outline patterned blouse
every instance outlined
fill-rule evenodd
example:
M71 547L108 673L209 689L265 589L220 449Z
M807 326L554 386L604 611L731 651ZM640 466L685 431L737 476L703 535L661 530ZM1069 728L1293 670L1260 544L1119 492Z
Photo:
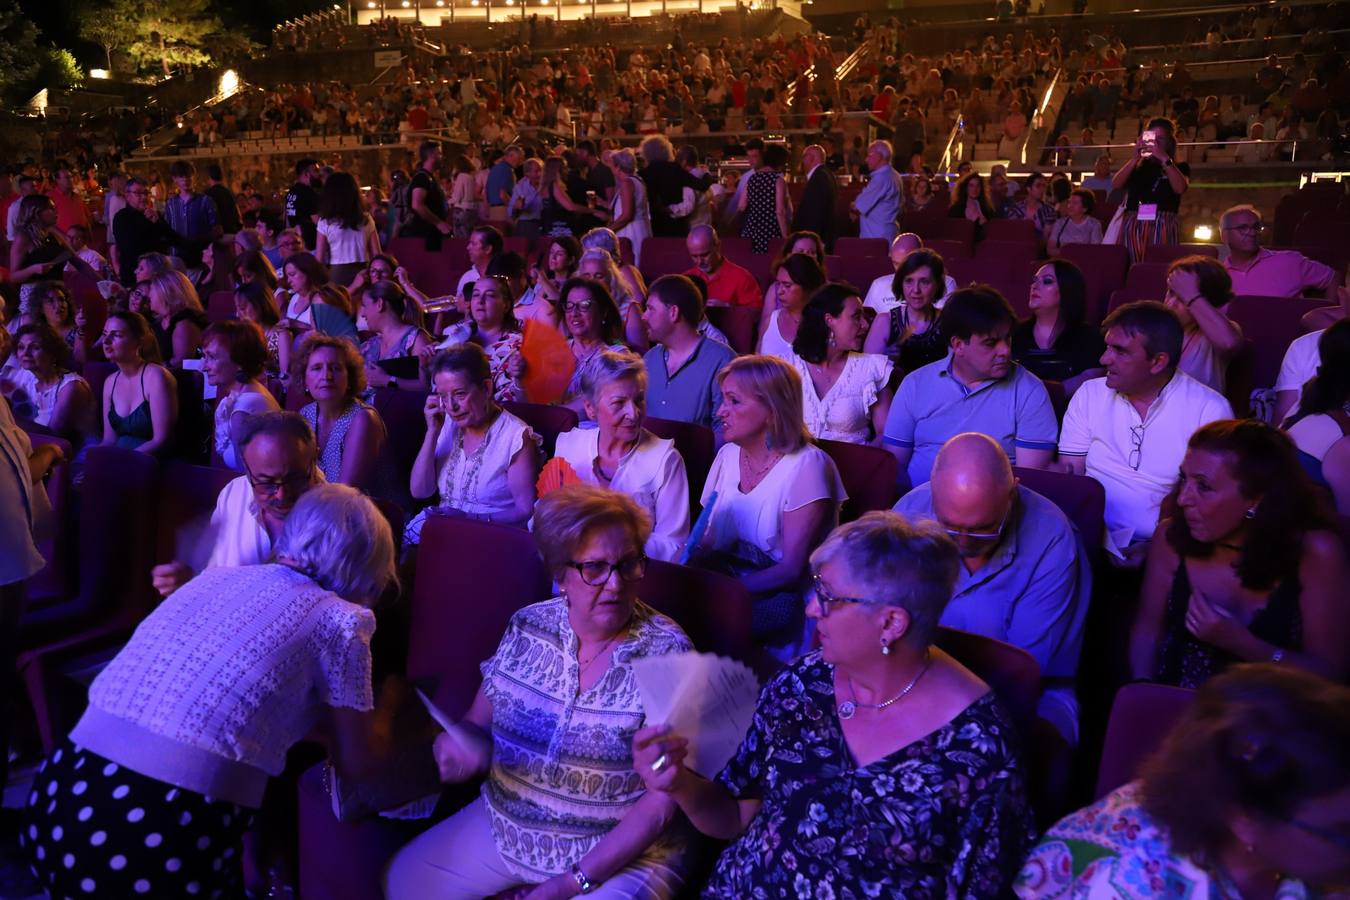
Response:
M618 823L646 790L633 767L632 737L646 722L631 663L638 658L693 651L692 643L674 621L637 601L628 637L614 646L610 668L593 686L581 691L576 638L567 617L567 602L560 597L525 607L514 615L495 655L482 664L484 690L493 707L491 768L483 790L497 848L510 869L526 882L537 883L566 871ZM659 839L646 854L678 853L679 845Z
M1067 816L1050 829L1028 857L1013 888L1022 900L1048 900L1058 898L1109 898L1113 900L1150 900L1161 897L1171 900L1241 900L1235 886L1172 850L1166 829L1141 806L1138 781L1122 787L1093 804ZM1312 894L1301 882L1286 878L1276 889L1275 900L1307 900Z
M718 779L737 798L761 798L763 804L743 835L722 853L703 898L747 897L762 898L991 898L1003 895L1036 834L1013 741L1013 729L992 694L986 694L934 732L863 768L853 762L837 717L831 667L816 650L780 672L762 691L749 733Z

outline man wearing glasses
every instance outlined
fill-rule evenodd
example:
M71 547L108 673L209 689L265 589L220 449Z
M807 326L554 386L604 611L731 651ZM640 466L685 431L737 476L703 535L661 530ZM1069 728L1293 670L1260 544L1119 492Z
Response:
M1086 381L1072 397L1061 426L1058 470L1091 476L1104 486L1106 497L1105 519L1108 550L1124 568L1141 568L1158 521L1161 502L1173 486L1190 436L1201 426L1215 420L1232 418L1231 406L1223 396L1177 369L1183 345L1183 330L1177 315L1158 302L1146 301L1123 305L1103 322L1106 350L1101 359L1107 376Z
M268 561L273 544L296 502L309 488L325 480L317 464L317 446L309 424L297 413L277 410L252 417L240 439L245 474L227 484L218 497L208 534L203 540L211 540L209 558L204 568L251 565ZM152 583L162 595L167 596L198 574L190 563L177 560L152 569Z
M128 180L125 192L127 204L115 214L112 224L112 241L116 249L118 268L122 284L129 288L136 284L135 270L140 256L152 252L164 252L168 246L179 243L179 236L160 216L151 198L148 184L139 176Z
M930 481L905 495L894 508L909 519L935 520L956 543L963 564L939 623L945 626L984 635L1021 647L1035 658L1042 672L1044 689L1038 713L1054 725L1072 747L1077 744L1078 705L1074 688L1092 582L1090 555L1080 550L1079 540L1066 516L1052 501L1018 484L1006 454L998 442L984 434L967 432L949 439L937 455Z
M1337 276L1335 270L1294 250L1273 250L1261 247L1261 235L1265 229L1259 211L1251 205L1239 205L1229 209L1220 217L1221 235L1229 254L1225 264L1232 279L1234 295L1297 297L1311 291L1326 291L1329 299L1336 300Z

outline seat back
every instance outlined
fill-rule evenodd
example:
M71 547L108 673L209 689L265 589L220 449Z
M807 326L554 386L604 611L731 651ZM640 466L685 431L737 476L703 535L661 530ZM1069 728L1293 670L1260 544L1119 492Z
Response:
M725 334L733 350L742 355L753 353L756 345L759 311L748 307L739 307L718 306L706 308L705 313L710 323Z
M1187 711L1194 698L1194 690L1150 683L1136 683L1123 686L1116 694L1110 713L1096 785L1096 797L1100 798L1137 777L1140 766L1161 745L1162 741Z
M541 437L546 455L552 457L555 451L557 436L578 426L580 420L576 412L568 407L520 402L507 402L502 404L503 408L524 421Z
M209 320L214 323L233 319L237 316L234 304L234 291L212 291L208 298L206 312Z
M866 512L891 509L898 498L897 481L898 463L894 455L887 450L875 446L820 439L816 444L832 458L838 470L848 496L842 507L840 516L841 522L852 521Z
M1105 244L1068 244L1060 247L1060 257L1075 264L1082 272L1087 284L1086 321L1091 324L1099 324L1104 318L1111 294L1116 290L1124 286L1129 263L1127 250L1123 245Z
M46 563L42 569L28 579L24 586L25 595L30 603L36 600L67 597L73 588L70 576L70 558L74 549L70 466L66 461L53 466L45 482L54 527L49 538L41 543L38 548ZM60 449L64 460L72 459L72 445L46 428L29 422L20 422L28 436L34 449L44 445L54 445Z
M889 266L889 246L887 241L881 238L841 237L836 240L834 253L841 257L848 258L859 258L878 257L887 259Z
M1014 467L1014 473L1022 485L1054 502L1076 527L1086 547L1091 548L1100 548L1104 546L1105 534L1104 511L1105 505L1105 491L1099 481L1088 476L1020 467Z
M174 456L195 463L205 463L209 458L214 428L214 419L204 400L205 381L202 370L170 369L175 379L178 399L178 416L175 431Z
M550 597L551 581L528 531L470 520L431 515L423 525L413 587L407 673L410 681L435 680L434 702L454 719L465 715L482 679L478 665L494 653L513 614L520 608Z
M1252 341L1251 375L1254 386L1258 388L1273 387L1289 343L1302 334L1301 319L1306 313L1332 305L1327 301L1314 298L1243 296L1235 297L1228 307L1228 316L1241 327L1245 337Z
M751 634L752 598L740 581L728 575L657 560L650 560L644 577L638 588L639 597L650 606L675 620L684 630L699 651L713 653L742 661L757 669L761 652Z
M695 520L700 506L700 499L707 476L717 451L715 435L710 429L694 423L650 417L645 417L643 427L659 437L673 441L676 449L684 461L690 496L691 522Z
M1168 264L1144 262L1138 262L1131 266L1128 271L1124 287L1138 291L1147 291L1147 299L1155 299L1162 300L1165 296L1167 288L1167 274Z
M1218 254L1218 245L1209 244L1183 243L1178 245L1162 244L1151 244L1146 247L1143 262L1168 265L1174 260L1194 255L1202 255L1217 258Z
M430 298L454 294L459 275L469 267L465 240L445 239L440 250L429 251L423 238L402 237L393 239L387 248L407 271L413 283Z
M998 697L1022 735L1030 735L1036 719L1036 711L1041 692L1041 673L1035 659L1023 649L989 637L946 627L939 627L934 643L987 683Z
M925 239L925 248L939 254L946 262L955 259L966 258L969 254L966 246L963 242L945 239L935 239L929 240Z
M102 404L104 383L117 371L115 364L104 361L86 361L82 367L81 374L89 384L97 414L95 435L102 438L104 426L104 416Z
M157 513L156 564L178 560L200 568L209 558L209 548L201 545L211 539L209 523L221 490L241 474L231 470L215 467L202 466L175 460L165 464L161 474Z
M974 223L964 218L953 218L949 216L944 216L934 222L933 238L956 241L963 245L966 249L965 255L970 255L973 251L975 240L976 227ZM926 241L929 235L920 232Z
M403 505L410 508L412 497L403 495L408 492L410 473L426 434L426 423L423 411L428 393L423 391L408 391L393 387L384 387L375 390L373 405L385 424L387 437L381 451L382 463L396 473L396 496Z
M871 284L876 278L886 275L893 275L894 269L888 256L846 256L842 255L827 257L827 274L830 280L847 282L865 294Z
M1039 242L1039 235L1035 225L1032 221L1024 219L993 219L985 223L984 240L1017 242L1034 246Z

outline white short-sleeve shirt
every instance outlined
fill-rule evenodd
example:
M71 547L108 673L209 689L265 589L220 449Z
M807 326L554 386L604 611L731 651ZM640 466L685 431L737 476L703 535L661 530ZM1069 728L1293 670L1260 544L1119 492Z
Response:
M890 359L881 354L852 353L847 356L844 370L823 397L819 395L812 381L809 363L794 355L791 361L802 379L804 418L807 428L815 438L853 443L867 443L870 435L871 410L881 392L887 385L894 367Z
M832 524L837 521L839 507L847 495L833 460L821 449L811 444L783 457L750 492L740 490L740 447L729 442L720 449L710 469L701 500L705 509L712 494L716 492L709 526L712 548L752 562L777 563L783 558L783 515L821 499L830 501L833 507Z
M1315 374L1320 362L1318 343L1325 330L1318 330L1294 339L1286 350L1274 389L1278 391L1296 391L1301 393L1303 387Z
M636 447L619 465L608 487L632 497L653 519L653 531L644 548L649 557L666 561L675 561L682 551L690 531L690 510L687 475L684 462L672 440L660 438L644 430ZM582 480L594 484L601 483L593 467L599 448L599 427L577 427L558 435L555 456L567 461Z
M874 309L879 313L888 312L905 305L902 299L895 296L892 289L894 278L893 274L878 276L872 283L867 292L863 302L864 307ZM934 304L936 308L941 308L949 295L958 288L952 276L948 275L944 277L943 293Z
M369 261L367 257L368 235L376 230L374 221L368 214L359 228L355 229L347 228L341 221L330 219L320 219L317 225L317 233L323 235L328 244L330 253L329 264L333 266L354 263L365 263Z
M1108 549L1123 547L1131 542L1150 538L1157 524L1160 504L1175 482L1190 436L1200 427L1212 421L1233 417L1231 408L1225 397L1178 370L1150 407L1143 419L1124 395L1107 386L1105 377L1086 381L1074 394L1063 419L1058 452L1064 456L1086 457L1086 474L1100 481L1105 489ZM1133 459L1136 434L1139 438L1137 459Z

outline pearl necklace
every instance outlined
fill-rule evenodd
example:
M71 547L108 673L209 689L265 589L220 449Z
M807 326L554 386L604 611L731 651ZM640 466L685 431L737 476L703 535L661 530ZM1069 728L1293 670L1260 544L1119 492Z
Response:
M851 677L846 676L850 693L850 699L838 705L838 714L840 718L845 720L850 719L856 714L858 708L878 710L884 709L896 703L910 693L931 666L933 660L929 659L920 670L901 692L894 697L879 704L871 704L863 703L857 700Z

